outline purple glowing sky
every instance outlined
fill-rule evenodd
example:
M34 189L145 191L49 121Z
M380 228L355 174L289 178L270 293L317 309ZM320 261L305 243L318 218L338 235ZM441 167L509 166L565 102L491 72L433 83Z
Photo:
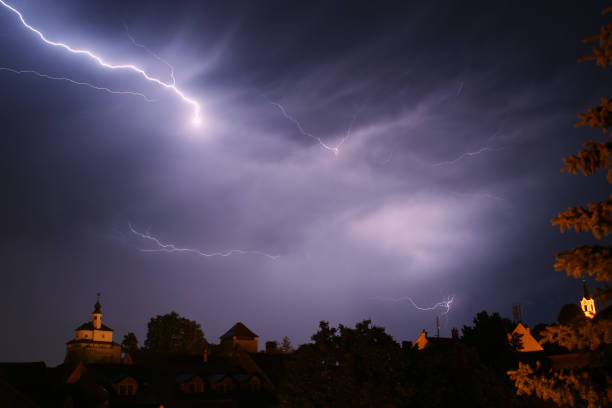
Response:
M321 320L350 325L368 317L399 340L414 340L423 327L433 331L436 312L416 310L409 301L393 301L408 296L427 307L454 295L452 310L441 319L443 336L466 323L482 308L510 316L512 303L522 303L528 324L553 321L561 305L578 299L580 284L553 270L554 253L590 239L559 234L549 220L565 207L601 198L602 178L587 179L560 174L561 158L576 151L586 139L598 136L587 129L572 129L579 112L596 103L610 83L610 74L592 65L575 63L588 49L579 42L610 20L598 15L606 3L542 2L528 7L511 2L330 2L232 1L225 2L169 1L99 2L14 0L10 3L49 38L92 49L114 63L132 63L169 82L169 66L132 42L124 30L174 67L177 85L202 104L203 124L193 127L190 109L173 94L133 73L106 70L87 59L44 44L0 7L0 67L39 72L112 89L139 92L155 100L152 104L134 95L118 95L24 73L0 71L0 178L3 188L0 216L0 317L5 335L0 337L0 361L44 360L58 364L75 327L89 318L96 292L102 292L104 322L114 328L119 341L130 330L143 342L149 317L174 310L201 323L207 338L212 341L240 320L266 341L288 336L297 344L306 342ZM146 252L156 244L132 232L129 225L168 244L209 253L238 249L255 252L209 257L193 252ZM341 144L338 155L328 148Z

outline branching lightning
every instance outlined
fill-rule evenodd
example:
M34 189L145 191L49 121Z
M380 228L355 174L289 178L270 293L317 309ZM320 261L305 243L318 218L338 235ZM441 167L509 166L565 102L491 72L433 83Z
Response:
M171 84L174 85L176 84L176 80L174 71L174 67L167 61L154 52L146 46L137 42L131 34L127 25L127 24L123 23L124 28L126 32L126 34L130 40L135 46L145 50L151 56L156 59L163 64L166 65L169 70L171 80Z
M348 129L345 135L335 147L326 143L319 137L312 134L304 130L304 129L298 120L289 114L283 106L279 103L273 102L268 100L269 103L279 109L283 116L294 124L298 130L303 136L311 138L316 141L323 148L332 152L337 156L340 152L340 148L351 135L352 127L356 119L356 115L354 116Z
M181 90L176 86L174 82L167 83L157 78L151 76L141 68L131 64L112 64L107 62L101 57L86 49L76 49L64 43L52 41L46 38L43 33L26 22L21 12L11 6L3 0L0 0L0 4L15 14L18 18L24 27L34 33L46 44L65 49L67 51L74 54L81 54L86 56L93 60L101 66L113 70L128 70L139 74L148 81L155 83L165 88L170 90L180 97L183 101L191 106L193 110L193 123L198 125L201 121L200 112L200 106L197 101L189 97Z
M446 298L429 307L422 307L417 305L411 297L407 296L396 298L377 297L372 299L387 301L396 302L402 302L409 301L415 309L422 311L433 311L437 309L442 309L443 311L440 315L445 315L449 313L451 309L455 299L454 295Z
M253 250L231 249L224 252L205 252L195 249L178 247L173 244L167 244L162 242L157 238L149 234L135 230L131 224L129 224L130 231L139 238L153 243L157 247L152 249L140 249L141 252L157 252L180 253L189 253L205 257L228 257L234 255L257 255L266 257L273 260L280 258L280 255L273 255L260 251Z
M484 153L488 151L500 151L504 149L500 148L491 148L486 146L476 151L463 153L457 158L453 160L449 161L445 161L437 163L432 164L432 166L436 166L451 165L456 163L465 158L470 157L476 156L480 154Z
M45 74L32 70L18 70L4 67L0 67L0 71L6 71L11 72L17 74L30 74L35 75L42 78L59 81L63 81L71 83L75 85L84 86L88 87L92 89L106 92L111 94L126 95L131 95L141 97L148 102L156 102L152 99L141 93L133 91L123 91L113 90L109 88L105 87L101 87L85 82L77 81L70 78L64 77L58 77Z

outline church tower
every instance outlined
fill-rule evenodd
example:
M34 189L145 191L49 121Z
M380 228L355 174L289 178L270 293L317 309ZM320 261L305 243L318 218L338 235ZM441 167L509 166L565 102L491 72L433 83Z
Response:
M586 284L586 281L583 280L583 290L584 292L583 297L580 303L582 311L584 312L585 316L589 318L593 318L597 312L596 313L595 302L593 296L589 294Z
M100 293L98 293L97 296L97 301L95 305L94 306L94 311L92 314L92 321L94 329L100 330L102 325L101 322L102 314L101 310L100 297Z
M110 363L112 364L120 362L121 346L113 341L113 329L102 324L102 316L100 300L100 293L94 306L91 321L84 323L75 330L75 338L67 343L66 348L66 352L65 363L74 363L78 362L91 363Z

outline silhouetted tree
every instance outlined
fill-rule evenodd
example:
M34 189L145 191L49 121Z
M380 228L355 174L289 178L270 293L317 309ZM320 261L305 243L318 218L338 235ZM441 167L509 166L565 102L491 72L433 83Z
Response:
M146 339L144 345L146 349L154 353L171 353L200 354L207 345L201 326L196 322L180 316L174 311L168 314L159 315L151 319L148 325L148 330Z
M462 330L463 335L462 340L466 345L471 346L477 351L482 362L490 366L503 376L507 370L516 367L517 363L516 352L521 346L521 341L520 336L514 336L509 339L508 334L512 332L515 326L513 322L506 318L502 318L496 311L490 315L483 309L473 320L474 326L464 326Z
M501 374L489 364L484 364L481 360L477 349L467 345L460 341L453 341L449 343L431 346L419 351L414 349L406 356L409 373L409 381L414 388L415 392L410 401L410 406L425 408L452 407L486 407L507 408L530 407L528 408L544 407L548 405L535 398L515 395L515 390L505 373Z
M557 322L564 325L583 324L586 318L584 314L578 305L574 303L562 305L557 318Z
M291 342L289 338L290 337L284 336L286 337L283 337L279 350L283 353L289 353L293 351L294 350Z
M381 327L373 326L368 319L357 324L354 329L340 325L336 328L331 328L327 322L320 322L319 331L311 337L314 343L303 345L295 352L286 370L287 374L281 384L279 394L282 406L293 407L367 407L379 406L398 407L407 406L412 391L405 378L401 348Z
M536 398L518 396L505 374L501 375L487 364L482 363L477 349L466 345L458 339L433 342L423 350L418 350L406 341L403 348L380 327L372 326L368 319L357 324L354 329L340 325L336 329L321 321L318 332L311 337L313 343L300 346L289 358L284 377L278 391L281 407L417 407L430 408L457 406L514 408L519 407L546 407L546 403ZM471 334L488 332L489 323L501 320L497 314L489 315L484 313L476 320L478 324L468 330Z
M121 344L122 350L125 353L133 351L138 349L138 340L136 336L133 332L128 332L124 337Z

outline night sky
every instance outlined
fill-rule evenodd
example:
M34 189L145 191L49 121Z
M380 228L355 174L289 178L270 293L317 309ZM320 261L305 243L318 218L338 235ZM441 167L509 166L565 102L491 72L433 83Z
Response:
M348 325L369 317L399 341L415 339L423 328L434 332L436 315L441 315L441 336L468 323L483 308L511 318L512 303L521 303L528 324L554 321L561 305L580 300L581 282L553 270L555 252L594 240L588 235L562 234L549 222L561 209L606 198L604 174L588 178L561 173L562 157L575 153L586 139L601 136L596 130L572 128L579 112L597 104L610 88L612 72L576 60L590 51L581 41L611 19L600 14L608 2L424 1L420 2L240 1L143 1L11 0L28 22L52 40L91 50L112 63L132 63L168 83L171 72L159 57L173 66L178 87L202 105L202 125L192 125L192 109L175 94L130 71L104 69L86 57L44 44L7 9L0 6L0 67L38 72L116 90L142 93L156 102L132 95L117 95L74 84L0 70L0 325L0 361L44 361L59 364L76 327L90 318L97 292L102 292L103 322L114 329L117 342L130 330L143 342L150 317L173 311L201 323L206 338L213 342L239 320L266 341L289 336L295 345L307 342L321 320ZM209 253L238 249L252 252L208 257L192 252L146 252L160 248L151 240L138 236L130 228L168 244ZM450 310L418 311L407 298L424 308L454 297ZM341 144L338 155L324 147Z

